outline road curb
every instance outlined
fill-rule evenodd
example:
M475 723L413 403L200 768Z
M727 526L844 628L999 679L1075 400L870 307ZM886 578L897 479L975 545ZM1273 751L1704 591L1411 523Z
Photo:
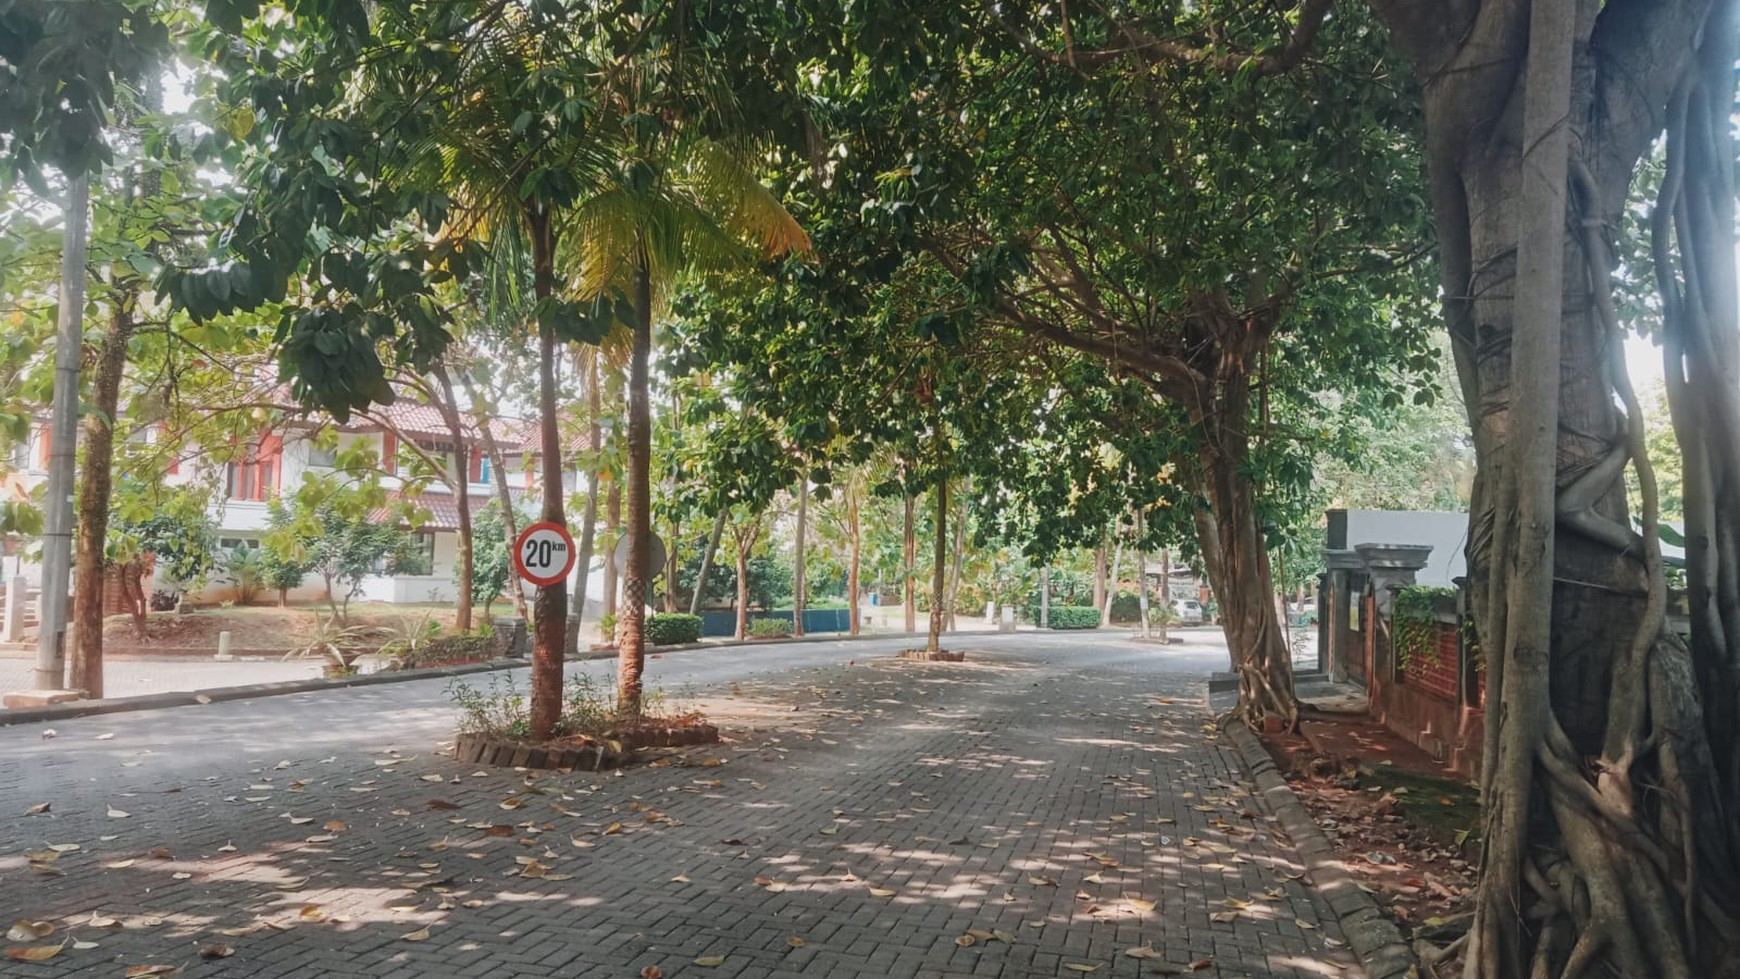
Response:
M0 710L0 727L117 713L162 709L218 702L457 676L529 666L529 660L499 659L483 663L456 666L381 672L345 677L282 681L147 695L135 697L79 701L41 707Z
M1275 815L1311 874L1315 886L1338 919L1350 946L1371 979L1400 979L1419 975L1417 958L1394 924L1383 913L1374 898L1356 883L1303 803L1282 778L1271 757L1248 728L1235 720L1226 730L1247 772L1256 784L1265 806Z
M55 720L198 705L209 703L465 675L531 666L531 659L510 658L462 666L380 672L340 678L315 678L108 699L79 701L36 708L0 709L0 728ZM794 637L781 640L731 640L650 647L645 652L650 656L673 652L728 649L749 646L906 638L918 634L884 633L880 634ZM616 650L587 650L566 659L572 661L616 659Z

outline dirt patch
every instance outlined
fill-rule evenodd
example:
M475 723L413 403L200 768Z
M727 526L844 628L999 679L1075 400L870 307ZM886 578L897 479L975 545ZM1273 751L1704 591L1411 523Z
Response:
M317 623L331 614L324 606L301 606L288 608L266 607L236 607L198 610L186 613L152 612L147 621L148 636L142 640L134 636L131 617L124 615L107 617L104 624L104 649L121 654L131 651L145 652L165 648L208 648L215 651L220 632L230 631L232 648L283 650L293 648L314 634ZM455 614L453 607L399 606L376 603L353 603L348 621L355 626L385 630L399 629L405 621L415 622L426 613L445 631L452 630ZM480 610L474 614L474 624L484 621ZM502 613L504 606L497 605L496 612Z
M1477 789L1367 717L1311 721L1310 736L1265 734L1262 741L1348 869L1409 938L1428 937L1441 942L1463 928L1473 895L1479 810Z

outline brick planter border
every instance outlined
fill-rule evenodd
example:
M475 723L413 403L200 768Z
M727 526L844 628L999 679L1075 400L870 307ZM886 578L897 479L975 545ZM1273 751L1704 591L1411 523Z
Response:
M620 743L605 740L592 745L580 746L553 744L539 745L481 734L461 734L455 741L454 758L461 763L546 770L564 769L586 771L597 771L620 767L631 759L632 751Z
M965 651L959 650L941 650L934 652L923 649L902 650L899 654L899 658L908 660L938 662L963 662L965 658Z

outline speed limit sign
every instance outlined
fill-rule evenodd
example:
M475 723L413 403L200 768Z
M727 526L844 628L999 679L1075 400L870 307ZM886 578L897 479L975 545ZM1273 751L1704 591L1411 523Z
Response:
M572 537L566 527L553 522L538 522L527 526L519 535L516 541L513 555L516 568L523 579L540 586L553 585L563 580L573 568L577 556Z

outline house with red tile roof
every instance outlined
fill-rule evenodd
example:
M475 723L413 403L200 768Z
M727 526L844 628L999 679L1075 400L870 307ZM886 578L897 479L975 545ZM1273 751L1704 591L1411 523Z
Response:
M475 416L459 412L457 435L436 406L405 399L355 415L344 425L325 415L300 413L281 390L283 406L251 441L223 460L190 450L176 450L168 465L170 483L205 482L215 486L209 509L223 550L259 546L268 526L269 501L302 485L304 475L331 472L340 453L366 445L380 461L380 477L393 500L413 503L421 519L410 530L418 540L423 558L411 572L381 573L365 579L360 599L396 603L446 603L457 598L453 572L459 521L457 485L463 479L473 517L499 497L502 484L521 511L534 508L537 485L541 439L538 423L516 418L490 418L488 434L495 441L493 454ZM45 418L0 466L6 478L0 489L24 496L47 477L48 430ZM218 601L235 598L237 587L221 570L213 573L195 600ZM312 577L289 595L293 602L323 600L323 583ZM564 459L573 459L588 446L583 428L577 436L564 432ZM39 569L14 557L4 571L9 578L16 571L32 582L39 580ZM584 486L583 475L570 463L563 479L568 494ZM440 477L426 478L431 460L440 461ZM183 583L158 581L154 587L176 591Z

